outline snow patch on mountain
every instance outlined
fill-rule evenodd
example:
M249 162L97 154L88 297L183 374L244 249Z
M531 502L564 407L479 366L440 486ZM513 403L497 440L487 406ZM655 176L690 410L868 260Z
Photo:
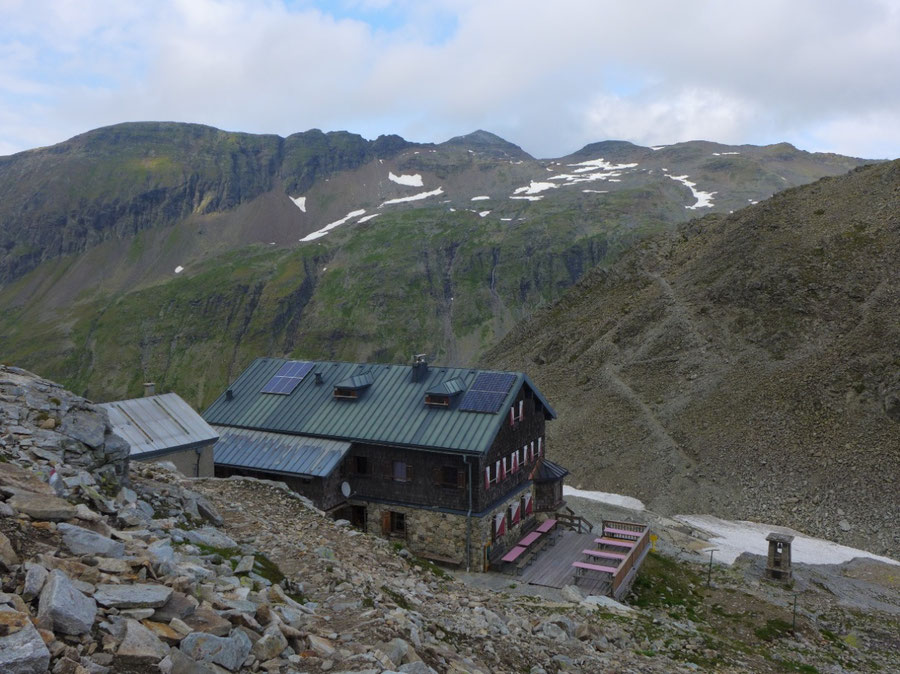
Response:
M715 549L714 560L730 564L743 552L766 556L768 549L768 543L765 539L769 533L777 532L795 536L790 549L792 561L810 564L839 564L857 557L866 557L889 564L900 565L896 560L821 539L809 537L789 528L748 521L729 521L709 515L680 515L673 518L694 528L702 530L712 535L709 541L710 547Z
M180 274L184 269L184 267L180 265L174 269L174 273L176 274Z
M306 213L306 199L305 195L300 197L289 197L294 204L303 212Z
M349 213L344 217L327 225L319 230L315 231L300 239L301 242L308 242L319 238L327 234L331 230L345 223L354 218L361 216L366 212L365 209L359 209Z
M563 489L563 495L566 496L576 497L634 510L645 510L645 506L643 502L635 498L618 494L597 491L581 490L564 484Z
M486 217L487 215L491 213L491 211L490 210L486 210L478 213L478 215L482 218Z
M490 199L490 197L486 195L479 195L481 196L476 196L471 198L471 201L475 201L486 200Z
M391 199L383 202L379 207L380 208L386 205L422 200L432 196L436 196L444 193L442 187L440 187L432 191L417 193L417 194L406 197Z
M405 175L402 174L398 176L389 171L389 178L391 181L401 185L415 187L423 187L424 185L421 174Z
M371 214L363 217L358 220L356 224L361 224L366 222L376 217L381 214L376 213L375 214Z
M537 201L543 199L543 195L539 195L535 196L531 195L522 195L518 196L509 196L510 199L520 200Z
M580 167L575 169L574 173L584 173L592 171L596 169L601 169L607 171L620 171L631 168L637 167L638 163L613 164L608 162L602 158L566 165L570 167Z
M550 189L554 189L560 186L556 184L547 182L540 182L532 180L528 186L520 187L514 190L514 194L518 195L520 194L533 195Z
M686 209L695 210L700 208L713 207L712 198L718 192L707 192L696 190L696 183L692 182L688 180L689 175L678 176L668 175L669 178L685 185L691 190L693 196L697 200L695 204L685 207Z

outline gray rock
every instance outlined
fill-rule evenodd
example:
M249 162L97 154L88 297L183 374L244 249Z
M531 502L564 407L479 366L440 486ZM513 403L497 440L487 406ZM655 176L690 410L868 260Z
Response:
M0 672L7 674L43 674L49 667L51 655L37 630L29 621L23 628L16 632L0 638Z
M169 656L172 666L170 674L218 674L214 668L201 662L196 662L176 648L172 648L169 653Z
M852 527L848 520L844 519L841 519L838 525L841 530L847 532L845 531L849 531L853 528Z
M248 636L239 629L233 629L229 637L217 637L213 635L199 632L194 632L186 636L180 644L181 651L191 659L215 663L234 672L239 668L250 652L252 645Z
M420 660L415 662L408 663L399 667L398 671L404 674L437 674L436 670L435 670Z
M176 618L183 620L194 612L198 605L198 601L194 598L187 595L181 592L173 592L168 600L163 606L156 609L152 616L154 621L167 623Z
M70 409L68 413L63 418L58 432L77 440L92 448L99 448L103 446L108 422L108 417L105 411L88 409L79 407Z
M10 571L12 567L20 564L19 559L9 540L6 535L0 532L0 570Z
M38 564L26 563L26 574L22 596L25 601L29 602L40 594L48 575L48 571L42 566Z
M147 584L136 584L122 585L102 584L97 587L94 597L97 602L106 607L123 608L156 608L164 606L173 593L172 588L163 585Z
M549 638L558 641L564 641L568 639L566 632L554 622L546 622L541 625L542 633Z
M63 535L63 543L74 555L100 555L106 557L120 558L124 555L125 547L123 543L101 535L87 529L66 523L58 524L58 529Z
M10 506L6 503L0 500L0 517L6 518L9 517L13 517L16 515L16 511Z
M225 534L217 529L209 527L200 529L183 531L184 537L192 543L197 544L204 545L209 547L225 549L238 547L237 543Z
M34 519L44 521L60 521L74 518L77 512L75 506L62 499L50 495L21 493L15 495L7 501L10 506L19 512L26 514Z
M578 587L571 585L565 585L561 591L561 596L568 601L575 603L580 603L584 600L584 596Z
M386 654L395 666L399 666L405 659L409 650L409 644L404 640L399 638L395 638L390 641L380 645L380 649Z
M234 570L234 574L243 573L247 573L252 571L255 559L252 555L244 555L240 560L236 566Z
M329 657L335 653L335 649L334 646L330 640L310 634L308 637L310 648L318 654L321 658Z
M91 630L97 611L97 606L95 600L85 596L74 587L68 577L62 571L55 569L49 575L40 595L38 613L38 619L48 619L51 623L54 631L72 635L84 634Z
M251 651L254 656L261 661L265 661L276 657L280 655L288 645L287 640L276 625L267 629L263 636L253 645Z
M157 663L169 653L169 647L165 644L151 631L136 620L130 619L126 623L124 638L117 651L116 657L130 663Z

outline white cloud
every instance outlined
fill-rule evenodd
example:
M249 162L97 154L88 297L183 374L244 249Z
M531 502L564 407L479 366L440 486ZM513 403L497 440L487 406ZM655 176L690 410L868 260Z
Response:
M539 156L560 156L592 141L616 137L657 144L695 138L732 142L812 142L817 149L880 157L900 155L895 110L900 110L900 7L890 0L860 0L852 3L812 0L673 3L667 0L626 3L610 0L561 0L551 3L528 0L344 0L338 3L234 0L162 0L152 3L124 3L113 0L0 0L0 153L50 143L98 126L128 120L158 119L199 122L234 130L286 134L311 128L346 129L371 137L396 132L412 140L438 141L479 128L489 129Z

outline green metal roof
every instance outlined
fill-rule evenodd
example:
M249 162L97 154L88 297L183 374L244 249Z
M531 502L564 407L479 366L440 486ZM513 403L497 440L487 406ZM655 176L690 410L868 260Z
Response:
M335 388L354 390L358 390L366 388L372 385L374 380L370 372L363 372L365 373L353 375L342 381L336 382L334 385Z
M451 396L465 391L467 387L465 382L461 379L457 377L455 378L449 379L436 384L425 392L430 395L442 395Z
M459 396L454 396L448 408L435 408L424 404L425 392L458 377L467 389L483 370L431 366L418 381L413 381L412 366L406 365L316 362L313 371L321 376L321 384L314 375L305 377L289 395L264 394L259 392L287 360L271 358L257 358L230 386L231 397L223 393L206 411L202 417L211 424L359 442L476 453L487 452L508 415L509 407L523 386L527 386L542 403L547 418L554 419L556 414L525 373L513 373L516 379L499 411L493 414L459 411ZM336 399L333 394L334 385L365 373L371 374L372 383L358 400Z

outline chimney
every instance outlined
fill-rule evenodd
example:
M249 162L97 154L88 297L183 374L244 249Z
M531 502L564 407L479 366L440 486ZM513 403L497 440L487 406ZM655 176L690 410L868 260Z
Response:
M234 397L233 390L229 388L229 389L226 390L225 395L227 401L231 401Z
M323 380L322 373L318 371L314 373L315 377L315 385L319 385L323 384Z
M412 377L412 382L419 382L424 380L428 371L427 354L418 354L413 356Z
M155 395L155 382L144 382L143 387L144 385L144 397L149 397Z

